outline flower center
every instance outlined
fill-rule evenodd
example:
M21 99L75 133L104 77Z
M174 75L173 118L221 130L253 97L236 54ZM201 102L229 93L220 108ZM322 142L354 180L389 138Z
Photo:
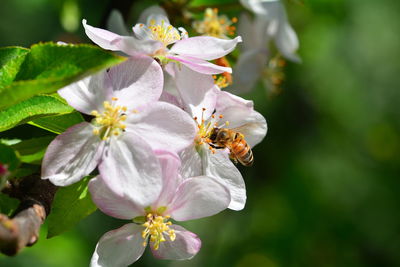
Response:
M204 107L202 110L202 117L200 121L201 122L199 122L197 117L193 117L196 122L198 127L198 131L194 141L197 148L204 144L208 144L209 148L212 153L216 153L213 145L212 144L211 136L213 135L214 131L214 129L218 127L218 124L219 120L223 118L223 115L218 115L212 114L210 118L207 120L204 119L204 113L206 109ZM229 121L226 121L225 124L227 126L229 125Z
M168 235L170 240L174 241L176 237L174 230L168 227L173 223L169 221L170 217L169 215L163 216L152 213L148 213L146 217L147 221L142 225L146 228L142 232L142 236L144 240L143 246L147 246L147 238L149 237L150 242L154 243L154 250L158 250L160 243L166 241L164 235Z
M161 24L156 24L156 22L154 19L150 21L150 25L147 27L150 29L151 33L151 38L158 41L162 42L165 47L181 39L181 35L179 34L178 30L171 25L170 25L163 20L162 19Z
M284 69L284 68L286 64L285 60L279 55L278 55L271 59L270 59L266 67L263 71L262 75L264 79L264 80L271 91L273 93L279 93L281 90L281 86L285 78Z
M218 16L218 8L210 9L212 8L206 8L205 13L203 21L196 21L193 25L194 29L199 33L204 35L213 36L219 38L227 38L227 35L234 35L235 30L235 26L230 25L237 22L237 18L233 17L231 21L226 15Z
M127 107L123 106L115 106L113 102L111 104L108 100L103 102L104 110L101 114L97 110L93 110L90 115L96 116L92 122L96 127L93 131L93 135L99 135L102 140L106 140L112 135L117 136L121 134L125 129L126 125L122 123L127 117L125 113L127 111ZM112 101L116 101L119 99L113 96Z

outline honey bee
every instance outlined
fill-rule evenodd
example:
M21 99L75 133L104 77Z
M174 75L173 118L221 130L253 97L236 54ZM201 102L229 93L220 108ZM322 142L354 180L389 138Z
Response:
M216 149L220 149L227 148L230 150L230 157L235 163L239 162L245 166L252 166L253 162L253 155L252 151L250 147L245 140L243 134L232 129L222 128L214 128L210 136L211 146Z

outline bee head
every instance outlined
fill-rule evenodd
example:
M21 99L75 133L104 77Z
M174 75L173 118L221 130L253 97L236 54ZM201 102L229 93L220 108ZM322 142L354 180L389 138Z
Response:
M209 137L212 142L215 142L218 135L218 133L220 129L218 128L214 128L210 136L211 137Z

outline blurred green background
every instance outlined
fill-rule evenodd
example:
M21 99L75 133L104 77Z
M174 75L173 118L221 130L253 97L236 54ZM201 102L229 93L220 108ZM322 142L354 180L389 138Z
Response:
M299 35L303 64L287 64L286 79L280 95L272 95L260 85L250 94L243 97L255 100L256 109L267 118L269 129L266 139L254 149L255 165L251 168L240 168L247 183L248 199L246 208L242 212L225 211L215 216L181 224L199 235L204 247L193 260L178 262L154 260L149 250L134 266L233 266L237 267L258 266L265 267L292 266L400 266L400 151L400 33L399 0L303 0L285 1L291 23ZM41 41L90 42L83 33L80 21L85 17L90 25L103 26L111 8L119 8L133 22L142 9L140 1L78 0L2 0L0 11L0 46L19 45L28 47L32 44ZM66 234L47 240L44 225L39 243L12 258L0 255L0 266L61 266L87 266L97 241L103 233L124 224L97 211ZM144 1L148 6L152 1Z

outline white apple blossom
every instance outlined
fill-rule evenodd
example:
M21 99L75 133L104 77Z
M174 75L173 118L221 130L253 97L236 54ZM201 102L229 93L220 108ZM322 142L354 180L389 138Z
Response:
M237 210L243 209L246 201L246 195L245 184L242 176L239 171L230 159L230 153L229 149L215 149L210 141L210 137L214 129L223 127L237 131L244 135L247 143L252 147L262 141L266 134L267 130L267 125L264 117L253 109L253 102L244 99L229 93L221 91L217 89L207 92L206 96L200 103L194 95L188 94L185 98L181 98L170 95L163 100L173 103L177 103L191 115L196 122L198 127L197 134L191 145L180 153L182 161L182 167L181 171L183 176L187 177L205 175L219 179L229 188L231 196L230 209ZM187 75L187 79L182 78L180 81L185 82L182 86L197 82Z
M152 175L152 179L147 179L143 177L134 178L131 173L125 173L126 177L122 177L121 181L118 185L123 193L118 193L110 189L107 185L108 177L98 176L90 181L89 187L93 200L101 211L111 216L121 219L133 220L133 223L129 223L118 229L108 232L102 236L97 245L91 261L91 267L128 266L140 258L148 243L154 256L161 259L180 260L192 258L200 249L202 241L193 233L180 226L174 224L169 220L183 221L201 218L213 215L223 210L228 206L230 199L229 192L224 185L213 178L205 176L182 179L179 175L180 161L176 154L158 151L159 163L145 169ZM141 183L133 183L140 179ZM154 194L147 194L150 190Z
M156 6L152 6L143 12L139 19L139 23L134 26L132 36L121 35L102 29L91 26L87 24L86 20L82 21L86 34L91 40L102 48L114 51L121 51L128 55L143 54L156 58L163 63L174 62L179 62L184 65L197 72L208 74L216 74L224 72L231 72L231 68L219 66L208 61L222 57L229 53L235 48L237 43L241 42L241 37L239 36L231 40L221 39L208 36L188 37L186 31L182 28L177 29L171 25L166 15L164 10ZM120 32L127 33L121 29L121 16L114 14L111 21L112 28L116 29Z
M74 183L90 173L99 164L108 166L108 172L116 174L107 176L117 181L110 186L118 182L120 172L129 172L135 177L139 177L144 166L151 166L155 160L154 156L147 151L154 149L163 149L178 152L190 144L195 134L195 123L185 112L171 104L157 101L161 94L163 83L163 77L161 68L158 63L149 57L135 56L123 63L108 70L84 79L59 90L59 94L73 107L83 113L95 116L91 123L83 122L70 128L64 133L58 136L49 146L44 157L42 167L42 179L48 179L53 183L60 186L64 186ZM145 179L147 175L143 174L141 179ZM188 128L185 132L181 131L182 128Z
M295 53L299 46L298 38L288 21L285 9L282 3L278 0L241 0L242 4L256 15L253 19L244 13L240 16L238 28L238 32L243 38L243 42L241 46L241 53L234 69L235 74L233 84L229 90L235 93L245 93L250 91L255 85L257 81L261 78L265 84L270 85L271 75L268 65L271 59L271 54L268 45L269 40L273 40L280 53L289 60L296 62L301 62L300 58Z
M288 20L285 8L281 1L277 0L240 0L241 4L251 11L256 14L256 22L259 23L264 22L264 33L269 39L273 39L278 49L284 57L295 62L299 62L300 58L295 53L299 46L299 42L296 34Z

